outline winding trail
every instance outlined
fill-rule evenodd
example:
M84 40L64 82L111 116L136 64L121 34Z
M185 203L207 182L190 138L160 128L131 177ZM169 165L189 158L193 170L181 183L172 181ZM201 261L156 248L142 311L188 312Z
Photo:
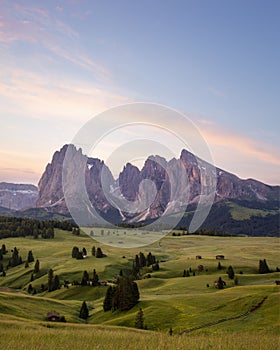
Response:
M258 304L252 307L247 312L240 314L236 316L220 319L216 321L199 326L194 327L187 330L184 330L179 333L179 335L186 334L196 330L208 327L221 323L228 321L237 319L248 316L251 313L255 311L261 307L264 302L267 298L267 296L265 296Z

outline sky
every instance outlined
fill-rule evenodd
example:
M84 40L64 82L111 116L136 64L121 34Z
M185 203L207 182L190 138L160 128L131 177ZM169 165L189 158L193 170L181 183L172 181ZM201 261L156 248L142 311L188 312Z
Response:
M0 115L1 119L0 140L0 181L37 184L46 165L51 159L54 152L73 139L78 130L92 117L113 107L133 102L150 102L170 107L188 116L200 131L211 150L214 164L243 178L253 178L269 184L280 184L279 132L280 128L280 2L276 0L188 0L96 1L76 0L62 1L0 1ZM117 147L117 138L111 138L110 143L99 148L93 156L106 160L111 150Z

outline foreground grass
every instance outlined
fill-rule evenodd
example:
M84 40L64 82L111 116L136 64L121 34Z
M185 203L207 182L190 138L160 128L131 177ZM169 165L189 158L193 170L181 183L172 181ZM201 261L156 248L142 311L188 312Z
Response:
M21 349L22 350L42 350L71 348L71 350L81 349L112 350L118 349L135 350L139 349L152 350L181 350L190 349L194 350L203 349L234 350L244 349L249 350L274 350L278 348L279 342L279 338L275 335L262 332L258 333L242 332L237 334L233 333L217 333L210 335L202 332L194 334L169 336L168 334L158 333L147 331L141 331L117 327L110 327L86 325L60 325L32 323L24 324L18 320L12 321L1 322L0 333L0 345L7 350Z

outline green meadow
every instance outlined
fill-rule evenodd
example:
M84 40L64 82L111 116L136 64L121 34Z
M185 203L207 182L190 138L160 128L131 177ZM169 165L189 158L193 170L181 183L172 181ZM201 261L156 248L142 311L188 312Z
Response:
M0 345L5 344L5 349L37 349L64 348L67 344L73 349L141 349L276 349L279 344L279 329L280 323L279 294L280 286L276 286L275 281L280 279L280 275L275 268L280 267L279 254L279 239L270 237L233 237L187 236L174 237L170 235L151 245L134 249L117 248L101 244L85 234L78 236L66 231L56 230L54 239L12 238L3 239L0 243L4 243L9 251L2 262L5 267L11 254L10 250L17 247L24 262L30 249L36 259L40 260L40 272L34 275L34 280L30 282L34 262L26 268L24 264L8 269L6 277L0 277ZM140 302L129 311L103 312L103 302L107 287L76 286L62 287L56 291L39 293L40 286L47 283L47 272L51 267L61 280L81 280L83 271L87 270L90 275L95 268L101 281L117 279L120 269L127 274L131 268L133 257L141 251L146 254L151 251L159 261L160 271L142 270L142 280L137 281L140 293ZM245 316L212 325L181 335L180 332L228 318L244 314L265 299L259 308ZM143 331L134 329L135 316L141 306L143 310L147 330ZM46 321L46 313L54 309L66 318L67 323L51 323ZM71 254L73 246L87 249L88 258L80 260L72 259ZM89 317L86 322L78 317L81 304L85 299L89 308ZM268 267L275 272L265 274L258 274L259 259L266 259ZM107 257L99 259L91 255L92 246L100 247ZM238 284L228 278L226 270L229 265L233 266ZM225 289L219 290L214 287L214 281L221 276L226 283ZM38 291L36 295L28 295L27 290L29 283ZM218 270L217 254L225 255L225 259L220 261L223 269ZM182 277L184 269L189 270L193 271L189 277ZM173 331L172 338L168 333L171 326ZM203 265L203 271L198 271L198 265ZM201 255L202 259L197 260L196 255ZM149 273L152 278L145 278Z

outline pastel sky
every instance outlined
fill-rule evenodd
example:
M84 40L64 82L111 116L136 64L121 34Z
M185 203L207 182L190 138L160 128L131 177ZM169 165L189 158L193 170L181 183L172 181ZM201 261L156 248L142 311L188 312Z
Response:
M93 0L45 1L0 1L0 114L1 119L0 144L0 181L5 181L37 184L46 165L51 159L53 152L72 140L75 134L89 118L109 108L130 102L153 102L171 107L189 116L202 133L210 148L216 165L236 174L242 178L254 178L269 184L280 184L280 132L280 4L279 0L185 0L97 1ZM99 149L95 157L106 159L109 148L114 148L114 143Z

